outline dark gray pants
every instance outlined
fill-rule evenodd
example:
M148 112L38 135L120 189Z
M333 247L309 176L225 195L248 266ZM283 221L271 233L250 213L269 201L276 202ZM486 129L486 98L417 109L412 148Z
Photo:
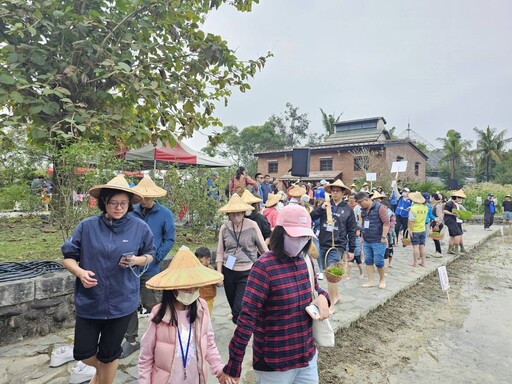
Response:
M494 214L488 213L490 212L485 212L484 215L484 228L489 228L493 225L494 221Z
M140 297L142 305L147 311L151 311L154 306L160 302L161 298L161 292L146 288L146 282L155 275L149 275L143 274L140 279ZM131 315L125 337L127 341L131 342L135 342L138 335L138 331L139 323L137 310Z

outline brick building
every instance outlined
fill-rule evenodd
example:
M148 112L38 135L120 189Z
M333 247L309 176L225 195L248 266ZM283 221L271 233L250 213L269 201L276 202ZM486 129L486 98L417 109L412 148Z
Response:
M331 181L339 178L348 185L355 181L365 179L365 172L377 173L377 180L390 179L391 164L396 161L408 161L407 172L400 174L400 178L425 181L427 157L410 139L391 139L385 127L386 121L383 117L371 118L339 122L335 126L335 132L327 138L322 144L310 147L302 147L310 149L309 177L301 177L305 181L317 181L324 179ZM288 180L299 179L290 175L292 164L292 149L282 149L259 152L254 154L257 159L258 171L281 180Z

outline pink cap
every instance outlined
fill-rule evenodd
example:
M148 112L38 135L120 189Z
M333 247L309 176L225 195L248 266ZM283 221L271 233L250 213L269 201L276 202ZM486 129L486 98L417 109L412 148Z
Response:
M290 237L313 236L315 235L311 227L311 217L305 208L297 204L290 204L280 210L277 218L276 225L282 226Z

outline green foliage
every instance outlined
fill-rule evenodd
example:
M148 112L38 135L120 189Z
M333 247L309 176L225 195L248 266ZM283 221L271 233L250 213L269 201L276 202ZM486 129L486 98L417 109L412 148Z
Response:
M462 220L467 220L471 219L473 215L472 214L470 211L464 210L453 209L452 212L457 214L458 217Z
M477 155L477 160L478 170L483 170L485 175L485 181L490 182L493 167L499 164L504 156L506 145L512 141L512 138L505 139L506 129L498 133L496 129L492 129L488 126L485 130L479 130L478 128L474 128L474 130L477 134L477 149L473 152Z
M190 168L180 169L170 166L165 175L165 185L168 191L168 195L164 198L158 200L163 204L169 207L177 219L185 221L197 236L202 236L202 233L207 230L206 228L214 229L218 228L225 216L217 212L221 203L215 200L212 196L208 196L207 179L211 174L212 171L204 168ZM219 179L215 181L216 187L217 185L221 199L224 197L224 188L227 184L229 176L229 170L221 170Z
M502 159L493 169L493 177L495 181L500 184L512 184L512 150L508 150L504 155Z
M20 209L27 209L29 205L30 191L29 187L25 185L15 184L1 188L0 189L0 210L12 210L16 207L16 203L18 203Z
M251 176L256 168L256 162L253 153L264 150L284 148L284 139L275 130L271 124L266 123L261 126L250 126L240 130L234 126L225 126L221 135L222 144L214 145L210 144L202 150L211 156L217 155L229 159L238 166L243 165Z
M216 100L226 102L234 87L243 92L251 88L247 81L263 68L270 53L255 60L240 60L220 36L204 32L201 28L210 10L227 3L242 11L250 11L255 0L215 1L193 0L117 0L113 1L59 0L32 1L20 0L4 0L0 12L0 104L3 108L0 120L0 127L12 127L18 131L24 130L32 142L42 144L54 139L74 140L80 138L90 139L97 142L124 143L128 146L172 138L174 132L178 137L189 136L198 128L221 125L213 114Z
M438 138L437 140L443 144L443 149L444 155L440 161L448 164L449 174L449 178L453 179L462 180L462 176L456 172L462 169L464 153L466 151L470 148L471 143L467 140L463 140L460 133L454 130L449 130L447 133L445 138Z
M335 133L335 124L339 122L343 113L337 116L336 117L334 112L334 114L329 114L329 115L324 112L322 108L320 108L320 109L322 116L322 124L324 128L327 135L331 135Z
M493 193L497 199L496 209L501 213L501 205L504 200L506 195L512 193L512 184L503 185L492 183L476 183L465 186L463 190L467 198L462 202L465 209L475 214L483 214L483 204L489 193ZM477 197L480 197L482 202L480 206L477 205ZM450 197L450 192L445 194Z
M50 206L52 219L61 231L63 239L67 238L71 232L81 220L98 212L97 207L89 207L86 201L79 203L73 203L73 193L86 193L92 186L106 183L120 171L126 169L126 164L115 157L115 148L107 143L96 143L81 141L56 150L52 148L54 173L53 178L53 196Z
M270 124L274 129L284 140L284 148L292 148L301 145L301 140L306 138L308 134L307 132L309 127L310 122L307 117L307 114L298 114L298 107L294 107L289 101L286 105L287 110L281 116L273 115L269 118L266 124Z
M407 187L412 191L416 191L434 193L438 191L442 193L445 188L444 186L433 181L429 180L423 182L415 180L409 180L402 184Z

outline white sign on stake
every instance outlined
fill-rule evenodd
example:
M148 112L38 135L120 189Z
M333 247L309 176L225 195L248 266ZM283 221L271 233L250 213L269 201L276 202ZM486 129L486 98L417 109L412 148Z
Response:
M376 181L377 179L376 173L366 173L366 181Z
M392 165L391 169L391 173L406 172L408 161L399 161L397 162L393 162Z
M447 271L446 266L439 266L438 269L439 276L442 289L444 291L448 290L450 286L449 283L448 275Z

